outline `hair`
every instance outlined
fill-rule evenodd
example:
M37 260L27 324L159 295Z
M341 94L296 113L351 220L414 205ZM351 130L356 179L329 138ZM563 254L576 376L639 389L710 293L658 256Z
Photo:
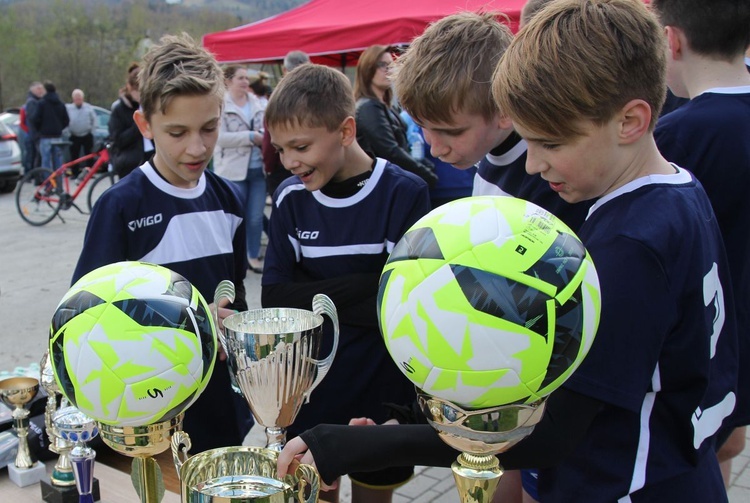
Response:
M268 128L302 126L311 128L324 127L331 132L336 131L346 118L354 115L355 107L351 85L347 77L336 69L316 64L303 64L284 76L272 94L265 111L265 120Z
M683 31L692 50L701 55L717 57L722 60L731 61L745 52L750 44L750 3L746 0L713 0L709 1L687 0L651 0L652 8L659 18L662 25L676 27Z
M529 23L530 19L538 12L553 0L528 0L524 5L521 11L520 18L520 26L524 26Z
M137 90L139 89L139 78L140 64L133 62L128 67L127 71L126 82L132 89Z
M262 79L258 79L250 84L250 87L256 96L262 96L266 93L266 88L269 87Z
M43 84L39 81L34 81L30 83L29 88L30 90L37 87L42 86L43 88Z
M83 98L85 96L84 92L80 89L74 89L71 94L71 97L76 97L74 96L78 95Z
M48 81L44 81L43 86L44 87L46 92L49 93L56 92L56 86L51 81L47 80Z
M354 86L354 95L356 100L365 97L367 98L378 99L372 89L372 81L378 69L377 64L383 55L391 51L391 47L382 45L374 45L369 47L360 55L356 70ZM393 92L390 88L385 91L383 101L390 106L393 95Z
M144 57L143 64L139 74L140 88L140 104L147 121L157 110L164 114L173 99L180 96L201 96L214 97L221 103L225 88L222 71L212 54L200 47L188 34L184 33L178 36L169 35L162 37L158 45L151 48Z
M236 74L239 70L246 69L246 67L242 65L235 64L231 64L224 67L223 71L223 75L225 80L230 80L235 77Z
M653 129L666 94L665 72L666 44L662 30L655 17L640 0L557 0L542 10L521 30L500 61L493 78L493 93L501 110L517 122L532 131L562 139L581 135L580 121L589 120L600 126L606 124L630 100L641 99L648 103L652 112L649 130Z
M286 71L289 72L293 70L297 67L303 64L310 62L310 58L305 52L297 50L293 50L288 53L284 58L283 62L283 66Z
M395 90L400 103L416 121L425 120L452 124L453 113L460 112L481 115L488 121L498 114L498 108L492 96L492 75L495 67L513 38L513 34L507 26L499 22L494 13L480 13L462 12L444 18L430 25L421 36L417 37L406 51L393 65Z

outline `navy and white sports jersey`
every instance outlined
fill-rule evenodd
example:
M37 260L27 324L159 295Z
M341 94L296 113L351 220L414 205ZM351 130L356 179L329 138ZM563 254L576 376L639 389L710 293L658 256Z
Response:
M86 231L83 248L73 278L74 282L87 273L101 266L123 260L146 261L164 266L182 275L193 284L209 303L213 301L214 291L220 280L232 280L238 289L234 307L247 310L243 282L247 267L245 229L239 200L229 183L206 170L195 188L185 189L172 186L158 174L151 163L146 163L120 180L100 197L93 210ZM216 359L214 370L205 390L186 413L183 428L190 434L194 452L240 444L252 425L252 417L247 406L232 390L226 363Z
M514 131L503 143L491 151L478 165L477 172L474 179L472 196L492 195L516 197L532 202L549 211L563 221L575 232L581 225L585 219L592 202L584 202L573 204L568 203L549 187L548 183L542 179L540 175L530 175L526 172L525 167L527 156L527 143Z
M579 233L595 264L601 284L602 304L600 325L589 354L564 387L603 402L604 406L573 453L555 468L539 470L539 490L542 502L653 502L672 501L719 502L727 499L715 454L715 434L735 406L737 369L737 335L733 316L726 315L732 309L732 294L721 237L710 203L699 183L687 170L679 169L676 174L648 176L635 180L596 201Z
M262 281L263 287L283 283L296 283L303 277L309 282L367 273L378 276L395 244L412 225L430 210L427 185L421 179L382 159L377 159L370 177L362 188L353 195L343 198L332 198L319 191L307 191L298 177L291 177L282 182L275 194L269 229L269 239ZM383 402L408 403L414 399L414 387L400 372L390 357L377 327L347 325L342 323L338 350L330 371L313 393L309 404L303 406L289 432L290 436L323 422L346 425L352 417L371 417L378 423L388 418ZM375 312L377 287L365 286L353 281L347 286L351 291L371 299L365 308ZM326 355L330 344L330 337L321 350L321 355Z
M243 281L246 269L243 210L230 184L207 170L200 179L196 187L188 189L175 187L161 177L148 161L117 183L101 196L94 208L87 227L83 249L73 277L73 283L86 273L103 265L124 260L146 261L168 267L188 279L208 301L212 303L215 286L225 278L238 284Z
M715 212L723 237L729 264L734 294L740 347L740 353L744 358L740 367L739 401L734 420L737 425L750 424L750 196L750 95L750 87L710 89L695 97L684 106L660 119L655 130L655 140L664 158L693 172L705 189Z

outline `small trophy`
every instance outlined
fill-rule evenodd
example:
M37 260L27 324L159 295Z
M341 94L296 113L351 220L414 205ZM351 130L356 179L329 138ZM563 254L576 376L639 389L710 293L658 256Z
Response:
M299 503L312 503L318 501L320 483L319 476L314 467L297 463L283 479L277 479L277 451L265 448L243 446L218 448L206 451L188 458L190 446L189 436L183 432L176 432L171 443L174 462L181 485L181 502L186 503L290 503L295 501Z
M56 383L49 358L49 352L46 351L40 363L40 383L48 395L45 413L45 427L49 441L49 450L59 455L48 483L46 479L41 480L42 500L49 503L77 501L78 497L74 475L68 454L73 445L61 437L53 422L53 417L58 409L57 399L59 394L59 389ZM67 400L63 397L60 404L61 409L67 405Z
M98 486L94 485L94 479L93 475L96 452L85 444L98 435L98 428L95 421L72 406L68 406L57 411L53 418L53 424L62 439L75 445L68 453L74 472L76 485L79 497L79 503L92 503L99 499Z
M8 466L10 479L19 487L23 487L37 483L46 477L46 469L44 464L38 461L33 461L30 454L28 442L29 411L25 407L37 394L39 387L39 379L24 377L14 377L0 381L0 399L4 404L13 409L12 413L14 428L18 437L18 452L14 463Z
M545 405L545 398L531 404L514 404L469 411L465 410L450 402L422 393L418 393L418 402L430 425L436 430L443 441L461 453L451 466L462 503L485 503L491 501L503 472L495 455L507 450L529 435L543 417Z
M224 331L217 330L222 345L227 355L227 362L234 381L247 401L256 419L266 430L267 448L280 451L286 440L286 427L292 424L304 402L325 376L330 368L338 346L339 336L338 316L333 302L326 295L318 294L313 299L313 311L288 308L272 308L252 310L231 315L223 320ZM333 345L331 353L323 360L318 359L323 333L323 313L333 321ZM218 306L223 298L234 300L234 288L230 281L222 281L217 288L214 305Z

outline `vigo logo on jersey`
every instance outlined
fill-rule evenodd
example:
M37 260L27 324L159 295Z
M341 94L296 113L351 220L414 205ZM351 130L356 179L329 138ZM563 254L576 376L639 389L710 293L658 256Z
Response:
M298 229L295 229L297 234L298 239L303 240L301 239L313 240L318 238L319 236L319 231L302 231Z
M163 219L163 215L159 212L158 214L140 218L129 222L128 225L129 230L134 232L136 229L145 227L153 225L160 223Z

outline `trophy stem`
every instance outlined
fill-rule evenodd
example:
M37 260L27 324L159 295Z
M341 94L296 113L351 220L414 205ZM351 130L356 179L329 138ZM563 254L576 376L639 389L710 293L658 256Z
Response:
M75 446L69 454L75 474L76 485L79 495L79 503L94 503L94 498L92 492L94 476L93 476L96 453L92 448L85 446Z
M286 428L278 427L265 427L266 438L267 436L266 448L279 452L281 451L284 446L286 442Z
M15 462L15 466L19 468L30 468L34 465L31 457L27 439L28 435L28 418L29 414L28 410L18 408L13 411L14 424L19 438L18 451Z
M133 458L131 474L133 484L140 497L142 503L158 503L162 500L165 490L162 479L161 471L156 461L150 456L138 456Z
M500 481L503 471L500 467L498 459L493 455L481 455L466 453L461 453L451 467L459 494L461 503L486 503L491 501Z

